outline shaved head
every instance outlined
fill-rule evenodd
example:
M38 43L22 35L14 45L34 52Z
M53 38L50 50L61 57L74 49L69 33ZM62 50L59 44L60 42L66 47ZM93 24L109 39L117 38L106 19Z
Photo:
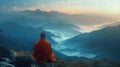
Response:
M41 32L40 37L42 38L46 38L46 32Z

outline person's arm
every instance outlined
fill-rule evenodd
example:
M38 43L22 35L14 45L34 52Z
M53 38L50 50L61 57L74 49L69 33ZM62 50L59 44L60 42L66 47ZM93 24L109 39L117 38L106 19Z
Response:
M52 52L52 48L50 43L50 59L48 59L52 62L56 61L56 58L55 53Z
M48 59L49 57L49 61L51 61L51 57L52 51L51 45L48 41L48 46L49 54Z
M36 52L38 49L38 41L36 41L34 48L34 52Z
M52 48L50 43L49 47L50 45L50 53L52 53Z

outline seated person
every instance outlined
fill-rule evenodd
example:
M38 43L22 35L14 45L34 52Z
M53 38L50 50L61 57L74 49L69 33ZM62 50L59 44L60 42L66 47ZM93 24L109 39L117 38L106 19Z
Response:
M34 47L34 49L33 54L32 54L36 62L43 63L50 62L54 62L56 60L55 55L52 51L51 45L49 41L45 39L46 37L46 33L44 32L42 32L40 36L40 38L36 43Z

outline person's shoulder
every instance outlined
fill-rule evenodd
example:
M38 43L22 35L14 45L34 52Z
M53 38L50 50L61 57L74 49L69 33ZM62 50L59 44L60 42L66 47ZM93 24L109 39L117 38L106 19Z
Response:
M37 45L39 42L39 40L37 40L36 43Z
M48 42L49 44L51 43L47 40L45 40L47 44Z
M37 42L41 42L40 38L39 40L35 41Z

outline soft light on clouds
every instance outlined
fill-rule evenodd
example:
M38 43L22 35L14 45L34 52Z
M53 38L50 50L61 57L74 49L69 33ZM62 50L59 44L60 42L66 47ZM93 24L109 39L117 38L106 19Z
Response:
M93 31L98 30L107 26L111 26L118 25L118 24L117 20L116 22L114 21L112 22L106 22L93 25L81 26L80 27L80 31L84 33L86 32L90 32Z
M120 0L18 0L20 1L16 0L0 0L0 8L4 7L2 6L7 7L8 10L10 6L11 7L16 6L18 8L20 9L18 10L32 9L30 8L34 9L32 8L37 9L42 9L47 11L54 10L55 10L66 13L73 13L71 14L75 13L73 14L80 13L89 13L93 12L94 14L94 12L98 13L96 12L100 13L98 12L113 14L120 14L120 6L119 8L120 4L119 5L120 1Z
M84 54L79 51L74 52L66 51L62 51L64 52L60 52L68 56L72 56L83 57L92 58L96 56L97 55L86 53L84 53Z

